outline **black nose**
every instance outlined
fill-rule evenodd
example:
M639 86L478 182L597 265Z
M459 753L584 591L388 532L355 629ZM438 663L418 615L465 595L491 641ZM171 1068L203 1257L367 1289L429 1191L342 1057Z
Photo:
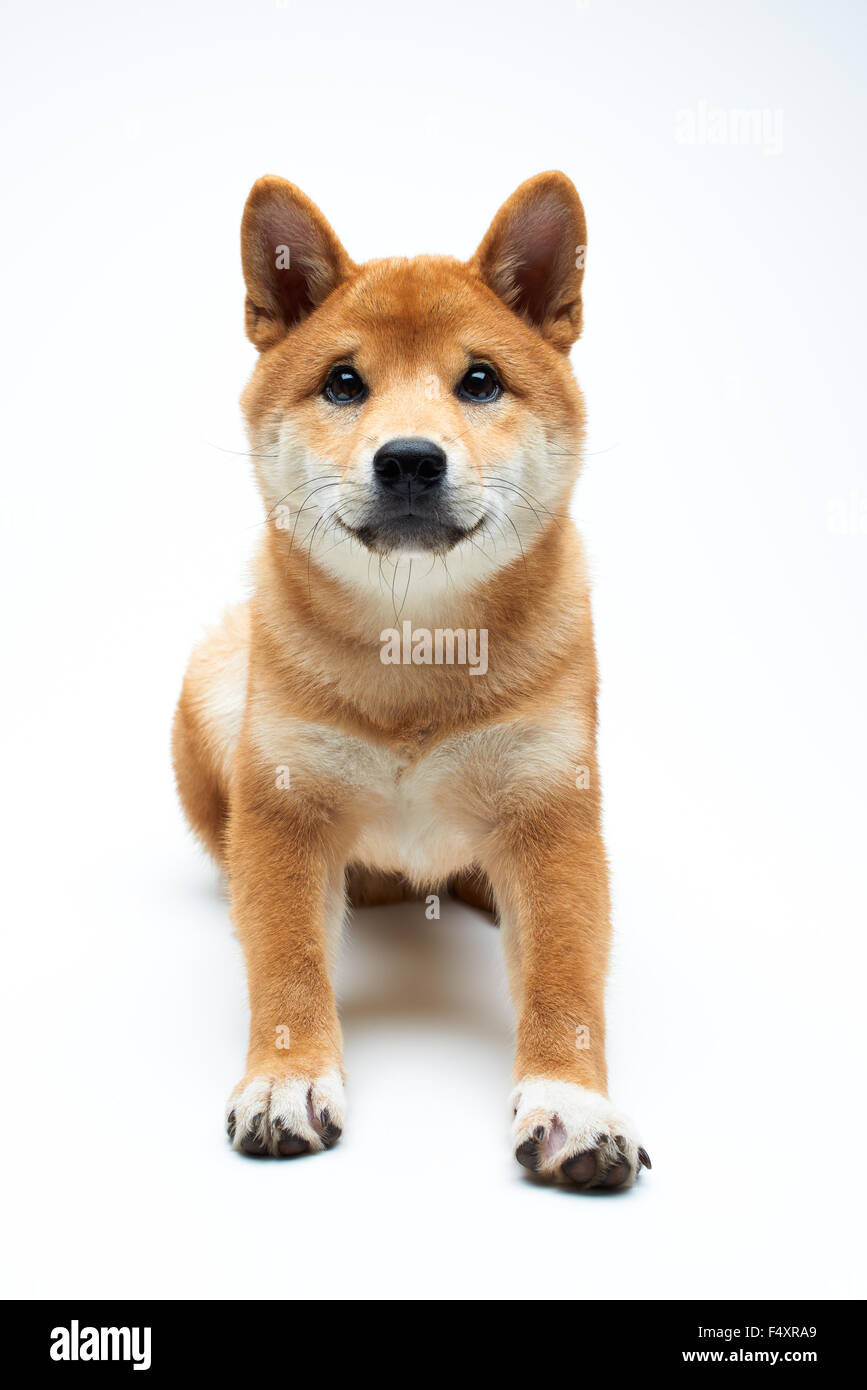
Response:
M379 448L373 459L374 474L383 487L398 491L409 491L411 487L420 491L427 490L440 484L446 472L447 460L444 451L432 441L424 438L399 438L390 441Z

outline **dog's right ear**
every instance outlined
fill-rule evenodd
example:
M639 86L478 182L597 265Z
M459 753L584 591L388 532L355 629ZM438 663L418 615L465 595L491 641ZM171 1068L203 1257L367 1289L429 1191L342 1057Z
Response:
M527 180L501 207L470 264L490 288L513 310L563 353L567 353L580 334L582 321L582 287L586 231L584 212L578 193L568 178L559 171L549 171Z
M355 267L330 226L314 203L292 184L276 176L264 176L255 183L245 204L241 232L242 262L246 287L245 324L247 335L261 352L281 340L294 326L314 310Z

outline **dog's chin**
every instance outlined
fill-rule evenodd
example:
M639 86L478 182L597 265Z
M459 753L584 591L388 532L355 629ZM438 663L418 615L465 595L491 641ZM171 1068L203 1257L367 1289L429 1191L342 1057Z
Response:
M386 556L416 556L446 554L464 541L468 540L484 525L484 516L470 526L464 526L455 521L413 514L377 519L356 526L352 526L338 518L339 525L372 552Z

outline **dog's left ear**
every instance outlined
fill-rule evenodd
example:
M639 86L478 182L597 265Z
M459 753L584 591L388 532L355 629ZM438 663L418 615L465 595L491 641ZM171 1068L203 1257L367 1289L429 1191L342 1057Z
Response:
M580 334L582 323L581 291L586 243L586 226L583 208L575 187L563 173L552 171L535 176L521 185L499 210L469 265L504 302L561 351L567 352Z

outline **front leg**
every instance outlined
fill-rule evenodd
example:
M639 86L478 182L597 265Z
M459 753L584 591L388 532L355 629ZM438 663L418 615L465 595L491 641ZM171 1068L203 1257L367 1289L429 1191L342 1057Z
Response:
M569 796L530 806L500 824L495 834L486 866L500 908L503 939L518 1020L513 1096L515 1156L522 1165L542 1175L586 1187L626 1187L634 1181L642 1164L651 1165L630 1124L607 1100L604 999L610 940L610 924L607 861L596 812L583 810L579 815Z
M245 954L250 1002L250 1031L247 1072L230 1097L226 1125L234 1148L252 1155L286 1157L330 1147L340 1135L345 1120L341 1033L330 976L345 908L343 843L340 818L332 808L278 788L260 769L239 773L230 805L227 861L233 919Z

